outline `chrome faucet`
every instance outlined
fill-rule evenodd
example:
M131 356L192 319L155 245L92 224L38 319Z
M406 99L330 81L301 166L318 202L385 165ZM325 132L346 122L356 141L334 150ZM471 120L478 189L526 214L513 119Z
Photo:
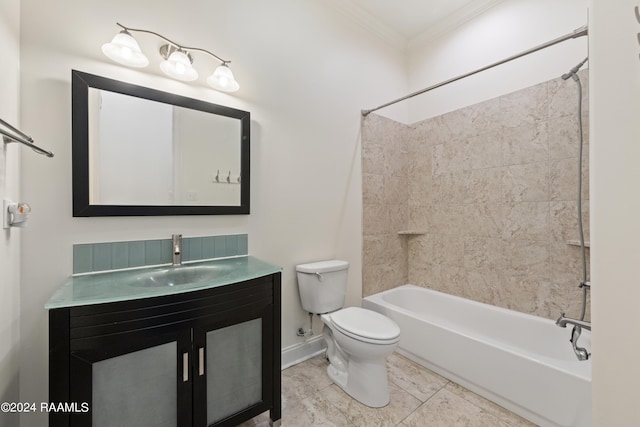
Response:
M182 264L182 234L173 234L172 237L172 248L173 252L172 265L174 266L178 266Z
M579 347L577 343L582 331L582 327L588 330L591 330L591 323L576 319L569 318L565 317L565 313L562 313L560 317L557 319L556 324L557 325L564 328L568 324L574 325L571 335L570 341L572 345L573 350L578 360L583 361L588 359L590 355L587 349L583 347Z
M576 319L565 317L565 313L563 312L559 318L557 319L556 324L557 325L564 328L568 324L569 324L589 330L591 330L591 323L589 322L584 321Z

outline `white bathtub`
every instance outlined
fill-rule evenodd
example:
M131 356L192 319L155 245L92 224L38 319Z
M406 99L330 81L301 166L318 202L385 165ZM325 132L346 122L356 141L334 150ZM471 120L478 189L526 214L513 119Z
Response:
M410 285L400 287L364 298L362 306L383 313L397 322L401 329L400 353L447 378L541 426L591 426L591 361L577 361L569 342L571 329L557 327L554 321ZM590 332L584 330L578 344L591 350Z

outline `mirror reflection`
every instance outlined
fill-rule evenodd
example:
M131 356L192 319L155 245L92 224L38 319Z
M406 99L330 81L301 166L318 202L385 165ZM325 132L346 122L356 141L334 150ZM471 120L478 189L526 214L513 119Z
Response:
M240 121L236 119L93 88L89 89L89 145L90 173L89 204L126 205L218 205L240 206L240 156L239 143L241 135Z

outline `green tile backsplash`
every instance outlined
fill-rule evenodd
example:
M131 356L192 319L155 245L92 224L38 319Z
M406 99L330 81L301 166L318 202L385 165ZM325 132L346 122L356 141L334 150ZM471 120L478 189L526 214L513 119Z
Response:
M172 257L171 239L85 244L73 244L73 274L128 268L171 263ZM248 235L244 234L231 235L183 238L182 247L182 261L194 261L206 259L234 256L248 255Z

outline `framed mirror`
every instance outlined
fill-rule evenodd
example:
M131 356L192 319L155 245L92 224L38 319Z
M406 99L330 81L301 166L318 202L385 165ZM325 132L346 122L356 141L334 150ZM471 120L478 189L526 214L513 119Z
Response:
M240 110L72 70L72 141L73 217L105 216L185 215L249 214L250 150L250 113Z

